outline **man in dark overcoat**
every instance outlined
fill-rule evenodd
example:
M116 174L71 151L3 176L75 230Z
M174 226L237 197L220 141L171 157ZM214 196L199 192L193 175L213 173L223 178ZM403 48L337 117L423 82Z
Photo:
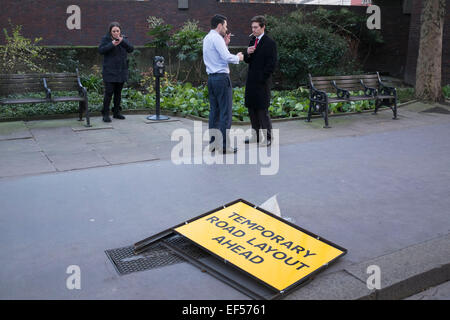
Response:
M254 130L251 138L244 142L249 143L256 142L264 146L268 146L272 143L272 138L271 134L272 126L269 114L269 110L271 93L270 91L272 74L275 69L277 61L277 49L276 44L265 32L266 22L264 16L256 16L251 19L252 37L250 41L249 46L244 54L244 61L249 64L245 93L245 105L248 109L250 119L252 128ZM264 136L261 138L260 130L261 128Z

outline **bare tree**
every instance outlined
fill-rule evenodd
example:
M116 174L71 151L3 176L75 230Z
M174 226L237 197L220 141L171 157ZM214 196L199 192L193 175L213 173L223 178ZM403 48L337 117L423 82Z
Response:
M443 30L446 0L424 0L421 18L421 23L419 53L417 62L416 77L416 97L423 101L436 102L444 100L442 90L442 52Z

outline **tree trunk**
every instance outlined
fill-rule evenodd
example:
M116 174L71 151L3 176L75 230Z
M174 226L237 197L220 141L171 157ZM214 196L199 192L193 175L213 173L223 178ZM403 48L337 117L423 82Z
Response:
M442 84L442 50L443 30L445 10L445 0L424 0L421 19L420 41L416 72L416 97L421 100L431 102L443 101Z

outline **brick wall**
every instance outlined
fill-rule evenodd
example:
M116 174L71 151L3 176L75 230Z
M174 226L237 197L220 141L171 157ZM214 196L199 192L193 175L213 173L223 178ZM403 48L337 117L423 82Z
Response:
M124 31L135 46L143 45L150 40L146 33L148 29L146 18L151 15L161 17L167 22L178 28L188 19L199 20L201 29L208 30L211 16L216 13L222 13L228 17L228 23L234 35L232 42L232 46L247 46L250 31L249 21L253 16L258 14L283 15L300 8L307 10L315 10L317 6L309 6L290 4L234 3L222 3L215 0L189 0L189 10L178 10L178 0L127 1L123 0L61 0L57 1L45 0L2 0L2 7L0 14L1 28L7 26L9 18L13 24L23 25L23 34L29 38L40 37L44 38L41 44L55 46L97 46L101 38L107 31L108 24L112 21L118 21L122 24ZM373 2L381 7L381 31L386 43L374 49L365 67L369 72L375 70L398 76L403 76L406 59L410 16L402 13L402 0L380 0ZM66 26L66 20L71 15L66 13L67 7L75 4L81 8L81 30L69 30ZM364 16L366 8L352 6L347 8ZM328 9L339 10L340 6L322 6ZM5 39L1 31L0 36L0 44L4 43Z
M367 71L375 71L386 72L393 76L402 78L405 70L405 66L408 44L408 40L410 19L410 15L403 13L403 9L402 0L375 0L371 2L381 8L381 34L385 42L372 49L371 55L363 68Z
M245 45L249 42L247 36L250 32L249 21L255 14L265 14L278 15L295 10L298 6L290 4L282 4L221 3L214 0L189 0L189 9L185 10L178 9L178 0L154 0L148 1L100 0L61 0L57 1L45 0L2 0L2 7L0 13L0 21L6 26L9 18L13 24L23 25L23 34L28 37L43 37L42 45L57 45L97 46L101 36L105 34L110 21L119 21L132 42L136 45L143 45L150 40L146 34L148 30L147 17L151 15L164 18L165 22L173 25L177 28L189 19L198 20L202 29L208 30L211 17L216 13L222 13L228 17L228 23L236 36L233 39L234 45ZM67 8L74 4L79 6L81 10L81 30L69 30L66 26L66 20L71 15L66 13ZM0 44L4 43L4 35L0 33Z
M404 81L412 85L415 85L415 80L420 37L420 23L421 13L423 6L423 0L414 0L412 10L410 29L409 36L408 51L406 63L406 68ZM450 84L450 0L446 0L446 13L444 26L442 60L442 85Z

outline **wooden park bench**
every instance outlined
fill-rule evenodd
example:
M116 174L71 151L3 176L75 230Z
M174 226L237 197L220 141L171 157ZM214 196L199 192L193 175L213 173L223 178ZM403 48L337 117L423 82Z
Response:
M378 72L374 74L360 75L312 77L309 73L310 103L308 111L307 122L311 122L311 116L313 112L322 114L325 122L324 128L330 128L328 122L329 104L343 102L347 102L367 100L375 100L375 109L373 114L376 114L379 108L383 105L390 107L394 115L393 119L397 119L397 95L396 88L388 86L382 81ZM358 92L363 91L363 95L357 95L351 92ZM331 92L337 95L335 97L330 97Z
M49 103L68 102L79 102L79 121L82 121L83 112L85 112L86 120L86 126L91 127L90 122L88 104L88 98L86 89L82 86L77 69L75 73L58 73L36 74L0 74L0 105L23 104ZM76 95L52 97L52 93L57 91L77 91ZM42 97L8 97L11 95L25 95L30 93L43 93Z

